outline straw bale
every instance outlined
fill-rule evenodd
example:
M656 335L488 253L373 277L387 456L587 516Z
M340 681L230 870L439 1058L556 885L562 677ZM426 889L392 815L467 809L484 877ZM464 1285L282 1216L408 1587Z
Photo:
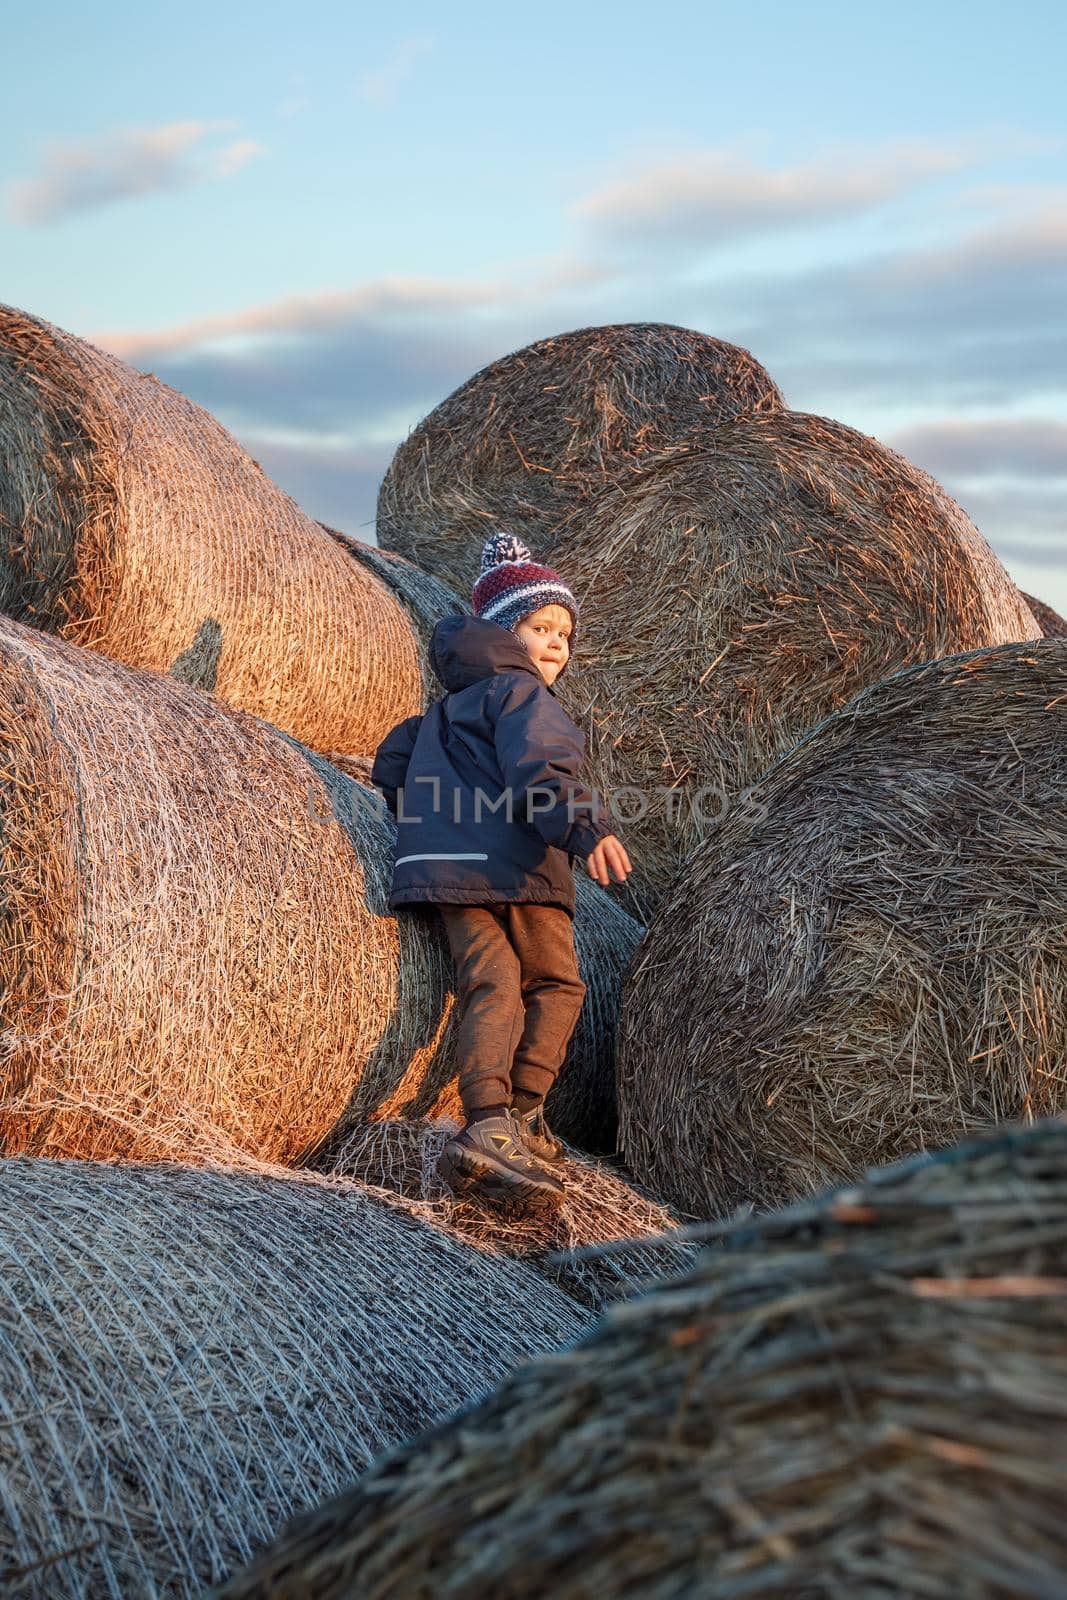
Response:
M1045 637L1058 638L1067 638L1067 621L1048 604L1026 593L1021 591L1023 599L1038 623Z
M351 755L341 752L329 752L328 759L345 774L371 788L371 777L374 761L373 756Z
M294 1521L276 1544L216 1592L213 1600L524 1600L640 1597L651 1600L1052 1600L1062 1594L1067 1554L1067 1347L1062 1334L1067 1267L1067 1130L1054 1124L871 1175L864 1186L730 1230L720 1247L705 1249L691 1272L610 1311L575 1349L536 1359L505 1380L494 1396L381 1460L348 1493Z
M450 614L463 614L469 609L444 582L404 558L322 524L325 530L369 572L381 581L408 613L417 642L425 706L442 695L442 686L429 664L429 645L431 636L438 621Z
M357 563L268 478L211 416L182 395L91 345L23 312L0 308L0 611L132 665L176 675L284 728L316 749L371 750L392 725L424 705L418 643L408 612L364 564Z
M376 1455L489 1389L530 1354L567 1344L589 1324L589 1313L519 1263L492 1257L349 1185L343 1193L299 1180L165 1167L144 1168L18 1159L0 1162L0 1591L43 1600L123 1600L198 1596L275 1535L285 1518L335 1492Z
M562 1208L550 1216L511 1221L471 1201L457 1201L437 1174L437 1162L446 1141L460 1125L455 1119L380 1121L350 1129L325 1167L330 1174L353 1178L384 1196L400 1195L419 1207L419 1212L455 1236L493 1253L525 1260L574 1298L598 1309L611 1300L634 1293L648 1279L662 1274L667 1264L679 1271L690 1259L692 1247L679 1243L672 1252L663 1243L663 1236L678 1228L680 1217L645 1194L616 1162L588 1159L571 1146L557 1169L568 1190ZM615 1241L629 1241L605 1256L588 1253L588 1247ZM653 1250L646 1246L649 1238L659 1241Z
M966 516L933 480L872 438L827 419L784 412L717 429L700 442L663 453L625 483L607 491L560 535L556 561L583 603L580 645L559 697L586 732L589 772L604 790L635 787L649 797L643 819L640 797L619 797L616 812L635 868L619 901L646 922L671 878L735 799L814 724L870 684L912 664L983 646L1038 637L1040 631L996 557Z
M743 1203L767 1208L918 1149L941 1147L991 1124L1060 1112L1067 1102L1067 642L1049 640L1001 647L927 664L876 685L811 733L754 788L749 807L731 814L715 838L695 853L665 900L629 972L618 1047L621 1142L633 1172L657 1194L703 1216L724 1215Z
M559 523L594 490L662 445L672 443L692 429L781 408L785 402L771 378L747 351L695 331L666 324L648 323L585 328L536 342L484 368L439 405L400 446L381 486L376 514L379 544L409 557L465 593L477 578L480 544L496 523L518 521L540 560L551 562Z
M101 1158L213 1157L291 1163L351 1121L448 1111L456 1105L452 959L439 918L393 915L386 906L396 828L377 795L274 729L174 680L130 668L0 617L0 1151ZM589 993L560 1083L553 1115L571 1138L610 1141L614 1127L614 1036L623 971L642 930L590 880L580 888L575 944Z

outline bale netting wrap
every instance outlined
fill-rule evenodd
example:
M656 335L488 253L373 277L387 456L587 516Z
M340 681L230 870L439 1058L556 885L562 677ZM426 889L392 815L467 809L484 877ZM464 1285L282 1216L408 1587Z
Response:
M782 408L785 402L769 375L746 350L695 331L666 324L647 323L590 327L541 340L487 366L440 404L399 447L379 492L376 528L379 542L438 574L464 594L477 578L481 543L498 521L520 523L539 560L551 563L557 528L573 508L612 477L640 463L648 452L682 437L691 430Z
M1045 638L1067 638L1067 620L1063 617L1051 606L1037 598L1021 591L1022 597L1041 629Z
M273 729L169 679L133 669L0 618L0 798L4 895L0 948L0 1150L100 1158L211 1155L289 1162L328 1131L344 1112L361 1069L382 1046L396 982L396 928L367 904L362 848L335 819L329 793L304 752Z
M386 905L396 827L375 794L271 727L170 679L131 668L0 618L0 1151L109 1159L182 1157L291 1163L350 1121L415 1114L456 1104L451 956L438 919L392 915ZM557 1118L562 1132L607 1136L614 1127L614 1034L623 972L641 929L591 883L581 889L576 941L589 993L561 1081Z
M941 1147L991 1124L1061 1112L1067 1102L1067 643L1052 640L983 651L909 670L868 691L815 730L780 763L693 857L665 900L630 970L624 997L619 1049L620 1142L634 1173L658 1195L702 1216L723 1215L742 1203L769 1208L919 1149Z
M724 810L809 728L865 687L912 664L984 646L1037 637L1040 632L1000 563L965 515L929 477L874 440L836 422L787 411L714 430L700 442L663 453L624 484L606 492L562 533L554 557L582 605L581 642L559 697L586 732L589 770L603 790L636 789L638 794L618 798L619 832L630 848L635 869L620 899L642 920L649 921L667 884L698 842L718 827Z
M490 1256L349 1185L344 1193L302 1181L157 1166L148 1168L16 1159L0 1163L0 1589L39 1600L123 1600L198 1596L273 1537L287 1518L347 1484L375 1456L488 1390L533 1351L560 1348L587 1328L590 1314L522 1265Z
M452 1197L436 1170L445 1143L460 1125L452 1118L413 1121L378 1121L350 1129L326 1166L330 1175L353 1178L386 1197L399 1195L418 1207L420 1213L457 1237L492 1253L520 1258L547 1275L569 1295L597 1309L612 1300L632 1294L648 1280L689 1264L694 1246L680 1240L670 1249L662 1238L678 1229L679 1216L643 1192L616 1162L591 1160L572 1147L565 1147L565 1159L554 1168L567 1186L562 1208L547 1218L505 1219L491 1209ZM601 1255L589 1247L614 1243L613 1251Z
M350 1491L292 1523L275 1546L214 1593L219 1600L461 1600L501 1594L511 1599L774 1600L1051 1600L1062 1594L1067 1551L1067 1344L1062 1336L1067 1263L1067 1130L1055 1124L872 1175L864 1185L735 1229L689 1271L606 1313L595 1330L570 1351L538 1358L506 1379L493 1396L381 1460Z
M424 706L441 695L441 685L429 664L429 643L436 623L449 614L464 614L469 609L447 585L433 575L393 552L381 549L323 524L324 528L354 559L383 583L408 613L418 643Z
M392 725L421 707L419 645L408 614L390 591L279 489L211 416L184 396L91 345L20 311L0 308L0 611L129 664L175 675L284 728L316 749L371 750Z

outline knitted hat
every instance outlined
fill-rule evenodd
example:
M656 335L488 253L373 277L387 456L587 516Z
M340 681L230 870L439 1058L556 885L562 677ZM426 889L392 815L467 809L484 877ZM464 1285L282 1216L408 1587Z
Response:
M471 593L474 615L512 630L523 619L544 606L557 603L569 611L573 624L569 644L572 655L578 628L579 606L573 594L556 572L533 561L529 548L513 534L497 533L486 540L481 554L480 575Z

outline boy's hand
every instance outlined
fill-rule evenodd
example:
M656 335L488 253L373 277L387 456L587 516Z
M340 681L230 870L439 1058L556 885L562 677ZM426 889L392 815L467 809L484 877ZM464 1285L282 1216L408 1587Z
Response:
M586 862L589 873L605 888L610 882L609 869L613 870L618 882L624 882L632 868L627 852L618 837L612 834L603 838L589 855Z

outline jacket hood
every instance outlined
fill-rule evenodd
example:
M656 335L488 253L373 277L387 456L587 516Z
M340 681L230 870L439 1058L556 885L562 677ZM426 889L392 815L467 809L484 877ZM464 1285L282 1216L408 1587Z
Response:
M517 670L532 673L542 685L544 680L519 638L511 631L494 622L465 614L447 616L435 625L429 648L429 664L447 692L456 692L500 672Z

